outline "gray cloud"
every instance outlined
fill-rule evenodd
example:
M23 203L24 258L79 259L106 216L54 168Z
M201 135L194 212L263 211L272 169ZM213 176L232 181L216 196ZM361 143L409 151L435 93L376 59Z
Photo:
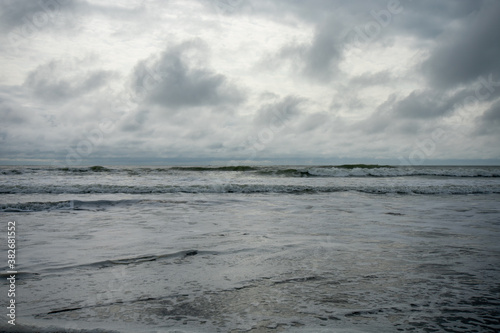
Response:
M281 127L294 118L300 115L302 111L301 112L300 105L306 101L302 98L294 96L287 96L281 100L273 103L263 105L257 112L254 119L254 124L259 127Z
M392 115L393 105L397 102L397 97L395 94L391 94L386 101L377 107L377 108L370 116L363 120L357 122L354 126L354 128L365 133L369 135L379 133L385 131L394 120Z
M126 20L130 20L138 17L144 15L146 11L144 2L140 2L142 3L128 8L118 5L108 4L104 5L99 3L91 3L84 1L79 3L80 8L80 12L83 12L89 15L95 14L102 15L108 19ZM62 2L69 0L56 0Z
M0 75L0 154L6 159L61 158L98 130L104 120L112 127L82 160L111 157L126 164L150 157L156 161L255 159L267 159L277 161L332 156L363 158L393 157L411 149L415 141L438 128L446 130L454 138L439 148L450 158L490 158L498 156L498 129L500 88L499 3L492 0L424 0L420 1L400 0L398 12L387 16L390 2L386 0L320 0L232 1L192 0L169 2L155 0L110 4L57 0L27 1L4 1L0 9L0 60L3 66ZM366 32L368 26L377 32L368 38L359 38L357 28ZM469 148L467 155L461 150L465 142Z
M2 118L2 123L10 127L14 125L22 125L31 122L31 118L29 112L20 106L13 103L2 98L0 98L0 114Z
M432 90L426 90L424 91L415 91L400 101L394 104L393 107L392 114L397 117L418 119L439 117L451 112L455 103L454 99L449 97L443 93Z
M0 10L0 26L7 31L24 26L26 30L53 27L60 27L63 22L65 27L70 26L69 21L75 18L75 12L80 17L92 15L102 15L109 19L127 20L135 18L145 13L144 3L130 8L126 8L122 5L105 5L97 3L90 3L85 0L40 0L36 1L30 0L3 0Z
M301 75L315 81L325 83L329 82L338 71L339 62L343 59L343 42L341 33L342 27L339 21L334 17L329 17L316 27L313 39L308 43L295 43L283 45L276 54L268 55L262 62L270 70L287 62L291 62L291 67Z
M98 89L105 85L115 76L115 72L104 70L86 70L79 67L82 62L76 61L60 61L54 60L39 66L27 75L24 85L32 91L36 97L51 102L63 101L69 99L81 96Z
M243 94L235 86L230 84L225 76L214 72L206 68L195 67L186 53L194 52L197 57L202 57L206 51L206 46L198 40L193 40L170 47L157 59L149 59L149 61L142 61L137 64L132 75L132 87L138 95L144 97L146 101L154 104L171 108L206 106L215 106L223 104L239 104L244 98Z
M138 110L137 112L133 112L129 114L122 120L120 125L120 129L125 132L134 132L138 131L143 130L146 124L149 117L149 111L147 110Z
M319 79L321 81L328 81L338 70L338 65L342 57L342 46L339 34L341 28L335 19L331 18L318 27L311 45L306 49L303 56L304 66L303 71L307 76Z
M484 1L483 5L478 11L461 21L457 28L449 27L449 31L445 32L436 42L437 46L432 52L428 60L424 62L423 69L432 84L442 88L451 88L474 81L480 76L487 76L492 74L496 77L500 77L500 35L497 31L500 31L500 1Z
M406 96L402 97L395 94L390 95L386 101L377 107L377 109L367 120L362 122L362 127L370 133L375 133L387 130L390 127L396 127L410 129L410 128L417 129L421 126L420 122L435 121L456 115L462 118L468 114L477 115L481 110L479 104L497 100L500 95L500 82L492 81L482 78L470 86L450 92L445 90L435 89L415 90ZM408 122L414 124L409 127Z
M337 23L343 23L343 34L357 27L363 28L368 22L373 21L379 23L386 20L387 26L382 27L380 37L395 34L403 34L428 39L432 39L440 35L446 30L447 26L444 21L462 20L479 9L484 5L484 0L466 0L462 1L446 0L439 1L427 0L416 1L408 0L392 1L380 0L360 0L347 2L343 0L314 0L305 2L297 0L279 0L273 1L257 0L252 2L253 11L254 15L263 15L270 16L275 20L279 20L289 24L293 24L289 18L291 15L311 24L317 25L334 16ZM402 12L395 15L389 12L389 17L386 16L390 4Z
M392 83L396 80L388 70L378 72L374 73L365 73L356 76L350 79L349 86L355 86L361 88L375 86L380 85L384 85Z
M5 0L0 7L0 25L3 29L8 30L25 25L34 26L35 28L42 25L46 25L50 21L54 21L59 16L75 7L75 1L63 0L42 0L38 1L22 0Z
M303 121L302 120L298 126L298 129L300 133L304 133L316 130L317 129L322 126L324 126L330 121L330 117L327 113L323 112L319 113L315 113L310 115L307 115Z
M70 32L75 26L77 21L75 13L80 7L78 1L64 0L41 0L37 1L23 0L5 0L0 8L0 34L3 38L4 47L17 48L21 45L26 46L34 38L39 36L41 32L53 33L56 32L59 34Z
M486 111L481 115L477 117L475 121L476 125L475 134L483 136L488 135L500 136L500 100L493 105Z
M461 1L445 0L441 1L425 0L420 1L401 1L404 11L404 19L396 21L396 23L403 33L413 36L418 36L427 39L433 39L444 33L450 27L442 22L461 21L481 8L484 4L484 0L467 0Z
M498 38L494 21L495 13L483 18L489 10L481 1L468 1L458 3L454 1L424 1L418 2L400 1L396 13L390 13L388 1L356 1L348 3L337 1L313 1L306 4L293 2L288 7L279 1L270 6L256 6L256 13L264 11L277 12L287 11L314 24L315 28L314 38L308 43L283 45L278 52L264 60L272 69L286 60L292 62L292 68L298 71L306 77L322 82L330 82L338 72L338 65L344 58L344 51L354 43L362 48L374 41L393 45L395 36L417 36L422 40L416 40L415 47L424 47L423 40L432 40L439 37L444 40L432 51L431 56L423 67L428 70L429 75L436 84L450 76L450 81L456 82L457 78L450 75L453 70L456 75L460 75L448 58L456 53L457 49L471 50L469 46L491 49ZM443 24L443 20L455 20L461 23L460 31L450 31L450 26ZM485 27L470 25L470 15L478 15L477 21L489 20ZM467 59L454 60L455 64L464 66ZM463 34L470 35L469 42L462 38ZM493 12L497 11L496 5L489 3ZM499 58L494 52L489 62ZM464 71L471 70L469 65ZM479 73L471 79L478 78ZM369 30L377 28L375 32ZM451 41L449 34L453 37Z

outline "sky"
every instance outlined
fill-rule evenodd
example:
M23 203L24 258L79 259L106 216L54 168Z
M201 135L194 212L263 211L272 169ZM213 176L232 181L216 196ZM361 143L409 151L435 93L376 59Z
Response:
M0 164L100 165L117 164L298 164L381 163L413 165L438 164L500 164L500 0L380 0L308 0L196 0L94 1L86 0L3 0L0 5Z

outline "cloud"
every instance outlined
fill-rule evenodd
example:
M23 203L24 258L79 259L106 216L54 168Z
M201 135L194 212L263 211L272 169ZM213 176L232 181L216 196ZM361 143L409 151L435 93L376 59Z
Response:
M157 58L151 58L140 62L135 66L132 76L132 87L136 94L143 97L147 102L173 109L185 107L210 106L216 106L224 104L238 104L244 99L244 95L221 74L216 73L207 68L197 67L190 55L194 53L194 58L200 59L207 51L206 45L198 40L191 40L169 47Z
M124 132L134 132L142 130L146 125L149 118L149 110L140 110L127 114L121 121L120 129Z
M500 77L500 35L497 31L500 31L500 1L484 1L483 5L479 10L460 22L456 26L450 25L447 31L442 34L436 41L436 46L431 52L430 58L423 63L423 70L432 85L436 87L449 89L475 81L478 77L492 74L496 77Z
M303 71L306 76L314 78L324 82L329 80L338 70L338 65L342 58L342 46L339 34L341 28L335 19L333 18L328 20L318 27L310 47L306 48L303 56L304 66Z
M50 21L55 21L61 15L74 7L75 3L74 1L62 0L42 0L38 1L22 0L5 0L0 8L0 26L4 29L8 30L25 25L28 25L35 28L46 24Z
M255 115L254 122L256 126L261 127L279 127L283 126L292 119L300 115L301 113L300 105L306 101L304 99L296 96L287 96L279 101L263 105L257 112Z
M71 26L70 21L75 19L76 15L81 18L91 15L104 15L107 19L130 20L144 14L145 10L144 2L138 5L124 2L117 4L107 4L93 3L83 0L40 0L36 1L28 0L4 0L0 9L0 26L7 31L18 28L22 28L27 31L40 29L52 26L58 28ZM21 32L22 29L17 31Z
M320 83L328 83L339 71L338 67L340 62L343 58L343 42L340 33L341 29L341 25L337 19L333 17L328 17L323 23L318 25L315 30L314 36L310 42L302 43L291 42L284 45L275 53L267 56L260 61L264 64L267 64L267 69L271 70L277 66L281 66L288 62L296 73L304 77Z
M324 112L319 112L321 113L314 113L306 116L304 120L301 121L297 128L300 133L305 133L316 130L320 127L325 126L327 125L331 118L328 114Z
M491 76L487 79L481 78L465 88L457 89L451 91L436 89L418 89L411 91L408 95L404 96L394 93L388 96L387 100L378 106L376 110L367 119L360 122L362 128L369 133L377 133L388 130L390 127L394 131L405 131L408 133L417 133L424 123L433 121L435 126L440 121L445 120L451 117L457 117L462 120L471 116L475 117L484 110L481 105L497 101L500 94L500 82L491 81Z
M0 137L2 158L64 159L68 152L80 150L93 134L101 131L102 136L89 152L80 156L83 163L109 157L130 164L148 159L154 161L261 159L295 161L342 156L348 158L395 158L438 129L445 130L453 139L436 143L436 150L449 158L493 158L500 155L497 130L500 98L499 2L491 0L400 1L397 11L390 11L390 1L352 0L286 0L266 1L190 0L173 2L132 0L119 3L59 0L17 1L3 1L0 11L0 60L3 70L0 74ZM354 43L358 29L366 32L367 26L376 29L369 37ZM101 124L108 122L110 130L102 131Z
M28 110L20 105L18 101L16 101L14 96L11 96L16 93L7 87L0 87L0 114L2 117L2 123L10 128L14 126L23 125L30 123L32 118Z
M28 44L33 37L38 36L42 32L52 33L56 32L60 34L64 32L68 32L74 28L77 21L75 13L79 7L77 1L63 0L43 0L37 1L21 0L17 1L11 0L5 0L0 8L0 35L7 47L12 47L16 48L24 44Z
M429 40L433 40L441 35L449 29L451 22L461 22L469 16L479 10L484 4L484 0L472 0L460 1L446 0L440 1L425 0L421 1L400 1L404 11L404 20L398 20L397 24L400 32L412 36L416 36Z
M65 101L73 98L80 97L90 92L97 90L106 85L109 81L115 77L116 73L108 70L90 70L86 69L86 60L67 59L63 60L53 60L45 64L39 66L28 74L23 85L30 89L36 97L51 102Z
M420 119L441 117L452 111L455 103L455 100L440 92L432 90L426 90L424 91L414 91L408 96L394 104L393 107L392 114L397 117L402 118Z
M349 85L351 86L353 85L359 88L369 87L374 86L380 85L384 85L395 82L396 77L395 79L388 69L376 73L366 72L360 75L355 76L350 79Z
M475 134L482 136L489 135L500 136L500 101L498 101L482 114L475 119L475 126L476 124Z

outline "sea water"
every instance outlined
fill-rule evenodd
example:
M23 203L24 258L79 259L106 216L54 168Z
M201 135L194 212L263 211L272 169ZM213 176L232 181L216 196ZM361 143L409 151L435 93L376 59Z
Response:
M4 312L0 331L40 332L281 332L496 332L500 330L500 167L336 167L332 166L188 167L24 167L0 166L0 202L2 270L1 304ZM16 326L8 325L7 223L16 222Z

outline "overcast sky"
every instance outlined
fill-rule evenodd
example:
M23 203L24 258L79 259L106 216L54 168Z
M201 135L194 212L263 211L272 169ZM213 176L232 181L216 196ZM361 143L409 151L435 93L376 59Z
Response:
M395 164L499 163L500 159L500 1L456 0L401 1L267 0L217 0L137 1L5 0L0 3L0 164L94 164L225 163L229 164L284 163L389 162Z

